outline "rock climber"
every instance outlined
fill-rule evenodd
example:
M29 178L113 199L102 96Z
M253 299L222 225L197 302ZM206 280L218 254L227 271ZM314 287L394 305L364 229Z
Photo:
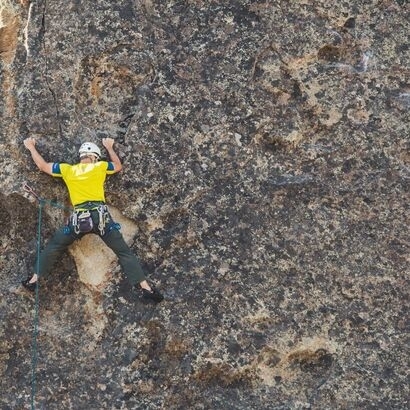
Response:
M157 303L163 301L163 296L154 286L149 284L141 267L138 259L126 243L119 229L119 224L115 223L111 216L105 201L104 183L107 175L114 174L122 170L122 163L113 148L114 138L103 138L102 143L109 156L109 161L101 161L101 152L98 146L91 142L84 142L79 149L79 163L72 165L65 163L47 163L36 148L36 140L30 136L24 140L24 145L30 152L34 162L40 170L54 177L62 177L68 189L70 200L74 208L67 225L60 228L54 235L41 253L36 264L36 273L22 281L22 286L31 291L35 291L38 279L48 274L63 252L76 240L90 233L99 235L106 245L114 251L127 278L133 287L139 284L144 298Z

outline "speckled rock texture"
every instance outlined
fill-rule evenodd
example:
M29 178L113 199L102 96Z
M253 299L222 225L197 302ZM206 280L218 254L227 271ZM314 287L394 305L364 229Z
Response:
M1 171L0 409L244 409L406 409L409 396L409 211L410 5L406 0L312 1L92 0L0 0ZM130 243L149 277L165 294L165 301L155 306L143 303L140 293L131 290L115 260L108 266L107 279L98 290L80 280L76 260L69 252L58 262L51 276L41 281L38 308L38 335L34 338L36 299L19 288L19 281L31 273L37 250L39 203L22 188L25 181L46 201L42 207L41 246L64 221L68 195L62 182L38 171L22 142L28 135L37 138L38 148L47 161L75 162L80 142L112 136L125 170L106 181L107 199L136 229ZM100 243L90 253L105 257Z

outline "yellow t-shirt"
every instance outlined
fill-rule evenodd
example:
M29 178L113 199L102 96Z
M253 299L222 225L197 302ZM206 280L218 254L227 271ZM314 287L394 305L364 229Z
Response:
M113 162L101 161L94 163L81 163L73 165L62 163L53 163L52 175L56 177L62 177L68 189L71 202L73 206L86 202L97 201L101 201L105 202L104 184L106 177L106 175L115 173Z

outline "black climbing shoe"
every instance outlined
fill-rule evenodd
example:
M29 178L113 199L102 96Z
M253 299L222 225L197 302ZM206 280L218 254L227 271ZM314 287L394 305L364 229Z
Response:
M35 291L37 286L37 282L31 283L28 282L32 279L31 275L30 277L28 277L24 280L21 282L24 287L28 290L32 292L34 292Z
M161 302L164 298L162 294L156 289L152 287L152 291L149 291L145 289L142 289L143 297L144 299L152 301L155 303L157 303Z

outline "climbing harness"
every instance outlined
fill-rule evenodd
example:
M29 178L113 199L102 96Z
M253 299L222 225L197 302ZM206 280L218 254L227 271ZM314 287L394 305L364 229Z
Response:
M104 203L100 204L93 202L88 202L88 203L77 206L71 216L70 220L70 224L76 234L83 233L87 233L92 232L95 226L95 219L93 219L93 213L98 212L98 222L97 226L99 234L102 236L106 233L106 227L110 224L111 219L108 208Z

